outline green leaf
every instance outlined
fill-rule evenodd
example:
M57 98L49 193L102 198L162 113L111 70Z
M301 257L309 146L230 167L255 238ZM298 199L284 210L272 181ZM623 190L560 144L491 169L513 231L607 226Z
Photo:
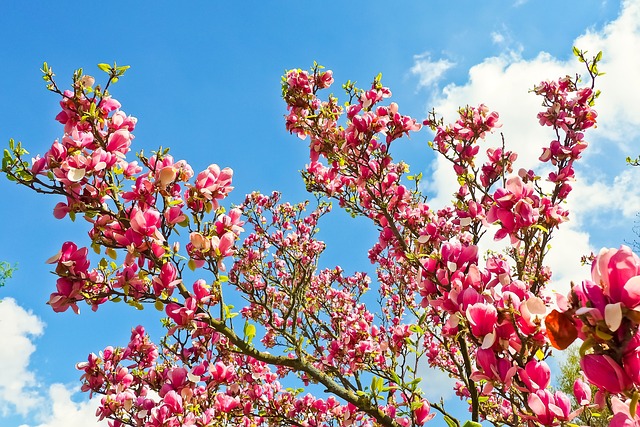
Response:
M111 71L111 67L109 64L103 63L101 63L97 65L99 69L107 73L110 73Z
M416 333L420 335L424 335L424 329L419 326L420 325L414 324L409 326L409 330L414 333Z
M549 230L540 224L535 224L530 227L533 228L541 230L543 233L548 234L549 232Z
M451 417L447 415L444 415L444 419L448 426L451 427L458 427L457 423Z
M632 418L635 418L638 404L638 401L640 397L640 394L636 391L635 393L634 391L629 408L630 414Z
M249 343L251 343L252 339L255 337L256 333L256 329L255 325L252 324L247 321L244 326L244 332L245 340Z
M483 426L479 423L474 421L466 421L463 425L462 427L481 427Z
M382 378L375 376L374 376L371 381L371 390L374 392L381 391L384 385L384 382Z

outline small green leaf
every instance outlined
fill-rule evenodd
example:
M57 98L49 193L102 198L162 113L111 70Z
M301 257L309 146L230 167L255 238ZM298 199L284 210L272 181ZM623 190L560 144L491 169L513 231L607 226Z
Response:
M384 381L381 377L374 376L371 381L371 390L374 392L381 391L384 385Z
M629 406L629 411L632 418L635 418L638 404L638 401L640 397L640 395L637 391L633 393L630 405Z
M530 227L533 228L541 230L543 233L548 234L549 232L549 230L540 224L535 224Z
M451 427L458 427L457 423L451 417L447 415L444 415L444 419L448 426Z
M462 427L481 427L483 426L479 423L474 421L470 421L470 420L464 423Z
M106 251L107 256L114 260L117 259L117 253L115 249L113 248L108 248Z
M110 73L111 71L111 66L108 64L104 63L100 63L99 65L98 63L98 68L103 71L107 73Z
M252 339L255 337L256 333L256 329L255 325L252 324L247 321L244 326L244 331L245 341L251 343Z

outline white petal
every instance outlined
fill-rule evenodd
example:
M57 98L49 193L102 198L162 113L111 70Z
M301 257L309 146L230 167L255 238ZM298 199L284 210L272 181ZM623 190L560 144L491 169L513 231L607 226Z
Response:
M70 168L68 172L67 173L67 178L72 182L78 182L84 178L86 171L82 168L83 169Z
M493 332L488 334L484 337L482 345L482 349L487 349L491 347L494 343L496 339L496 334L497 333Z
M606 326L614 333L619 327L621 323L622 317L621 303L619 302L614 304L608 304L605 308L605 312L604 314Z

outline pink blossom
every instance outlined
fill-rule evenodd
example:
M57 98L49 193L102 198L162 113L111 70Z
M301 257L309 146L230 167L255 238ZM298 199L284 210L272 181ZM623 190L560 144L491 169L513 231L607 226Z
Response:
M178 414L183 412L183 401L181 397L176 391L172 390L163 396L163 400L164 404L169 408L173 414Z
M605 295L609 296L613 303L621 302L628 308L632 309L640 305L640 259L637 255L633 253L629 247L622 245L619 250L611 249L603 249L593 262L592 267L592 274L594 282L598 284L602 284Z
M629 389L631 383L630 379L623 369L609 355L595 354L588 354L583 357L580 362L583 371L589 382L611 393L615 394L620 393Z
M542 389L546 389L550 383L551 375L551 371L548 365L543 361L530 360L526 365L524 369L520 370L519 375L522 380L529 390L532 392Z
M232 381L235 377L235 373L233 367L226 365L219 361L212 365L211 365L209 369L211 373L213 379L218 382L224 383L228 383Z
M231 411L236 407L240 406L240 401L238 397L239 396L233 397L223 393L218 393L214 399L214 408L219 411L227 413Z
M544 426L549 426L553 425L555 416L550 406L554 403L552 394L547 390L538 390L537 392L529 394L527 400L527 404L535 416L534 419Z
M182 207L178 206L171 206L166 209L164 213L164 217L169 224L173 225L181 223L187 219L187 216L183 212Z
M188 325L195 317L197 309L197 304L194 298L187 298L183 306L176 303L170 303L166 305L165 311L168 316L179 326L183 327Z
M217 200L222 199L234 188L230 185L232 180L233 172L230 168L225 168L221 170L218 165L212 164L206 170L199 173L196 179L195 188L208 200L212 201L214 205L214 209L218 207Z
M422 425L434 418L435 414L430 413L430 404L426 399L422 399L419 406L413 411L414 413L415 421L417 425Z
M150 208L143 211L137 208L133 208L130 213L130 223L132 230L141 235L148 237L155 236L156 232L161 224L160 214L157 210Z
M81 293L83 283L79 281L74 281L68 278L62 277L57 280L56 285L57 292L52 293L48 303L55 312L65 312L70 306L76 314L79 314L79 309L76 303L84 298Z
M111 152L116 152L122 154L126 154L129 150L130 145L133 138L133 136L128 130L124 129L119 129L111 134L108 140L107 144L106 149Z
M611 400L611 408L614 415L610 421L609 427L640 427L640 417L637 413L635 416L631 416L630 409L630 401L625 402L614 396Z
M574 383L573 388L574 395L578 404L582 406L590 404L592 398L591 387L580 378L577 378Z
M472 333L477 337L482 338L488 334L494 332L498 316L495 306L483 303L478 303L468 306L466 316L469 321Z

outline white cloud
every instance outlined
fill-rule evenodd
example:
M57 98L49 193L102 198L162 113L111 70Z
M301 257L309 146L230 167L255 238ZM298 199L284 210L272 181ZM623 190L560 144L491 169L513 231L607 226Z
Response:
M501 33L496 32L492 32L491 35L492 42L495 44L503 44L505 41L506 40L504 35Z
M483 103L500 114L500 122L504 125L499 132L504 135L508 148L518 153L519 157L516 166L528 169L536 166L543 147L555 137L549 130L541 127L537 124L536 115L540 109L541 100L529 92L538 81L565 75L567 66L546 53L541 53L533 60L523 60L519 53L509 51L499 56L488 58L470 69L468 82L463 85L449 84L442 90L442 94L434 100L435 110L445 118L445 123L453 122L457 116L457 111L460 106L469 105L475 106ZM450 201L452 195L458 188L450 163L440 156L434 165L433 181L427 185L427 189L438 194L430 203L435 207L441 207ZM500 134L496 133L487 138L485 148L501 145Z
M26 419L41 422L35 427L80 427L106 425L105 422L98 424L95 414L99 399L77 403L72 400L72 394L77 390L70 390L60 383L52 384L45 393L37 378L37 372L30 364L31 355L37 350L33 340L43 334L45 324L35 315L21 307L13 298L5 298L0 303L0 335L3 341L0 347L0 364L2 371L0 378L0 416L18 415ZM26 423L20 427L29 427Z
M28 369L30 356L35 351L35 347L30 338L41 335L45 325L38 317L19 306L14 299L6 298L0 302L0 335L3 341L0 347L0 366L2 366L2 375L0 375L0 412L4 415L13 412L25 415L40 405L42 400L35 388L37 384L35 374Z
M638 80L640 65L640 56L636 54L637 47L640 43L640 0L627 0L622 3L622 10L620 16L614 21L606 25L602 31L589 30L575 41L576 46L594 55L599 51L603 51L603 58L599 69L607 74L599 79L598 86L602 91L602 95L597 103L600 121L598 135L614 140L628 149L628 143L640 135L640 117L635 110L640 94L640 86Z
M99 398L94 398L88 401L80 402L73 402L72 397L76 390L71 390L61 384L54 384L49 387L47 401L49 402L45 410L37 417L43 422L33 427L74 427L103 426L107 426L107 421L98 422L95 414L99 402ZM25 424L19 427L30 427Z
M599 128L588 132L587 138L591 145L586 158L581 161L568 207L572 213L572 220L554 235L551 252L547 259L554 272L554 286L560 290L567 290L571 280L577 281L588 277L588 269L579 265L579 258L593 250L586 220L606 219L608 224L627 223L640 209L640 170L623 167L616 168L602 163L597 154L621 148L627 152L620 152L621 161L626 155L637 156L629 144L635 138L640 137L640 117L633 108L640 97L640 87L637 83L640 58L629 51L640 44L640 0L624 1L620 16L599 31L589 30L575 41L576 46L594 55L601 49L604 53L599 69L607 74L599 78L597 85L603 93L597 102L596 108L599 114ZM550 129L538 125L536 115L540 110L541 99L528 91L538 82L584 71L574 57L562 60L542 51L534 59L524 59L519 52L508 51L498 56L488 58L471 68L467 83L446 85L434 102L435 110L444 116L447 123L455 121L457 109L461 106L484 103L500 113L500 120L505 126L499 130L504 136L508 148L520 154L515 168L536 168L540 174L538 158L542 148L555 138ZM432 165L432 181L425 185L427 190L436 194L429 204L436 209L449 202L452 194L458 188L450 163L439 157ZM500 134L488 137L485 147L500 145ZM606 169L597 175L588 168L589 162ZM501 39L496 33L494 40Z
M634 218L640 209L640 167L628 167L611 179L604 178L583 183L583 185L576 186L573 200L588 200L588 203L575 203L573 210L579 215L589 215L595 220L605 220L603 227L609 226L611 220L610 215L616 212L621 216L621 220L628 221Z
M436 61L432 61L429 53L424 53L419 55L414 55L414 64L410 71L413 74L419 76L419 87L431 87L436 85L443 77L446 72L456 64L445 59L441 59Z

